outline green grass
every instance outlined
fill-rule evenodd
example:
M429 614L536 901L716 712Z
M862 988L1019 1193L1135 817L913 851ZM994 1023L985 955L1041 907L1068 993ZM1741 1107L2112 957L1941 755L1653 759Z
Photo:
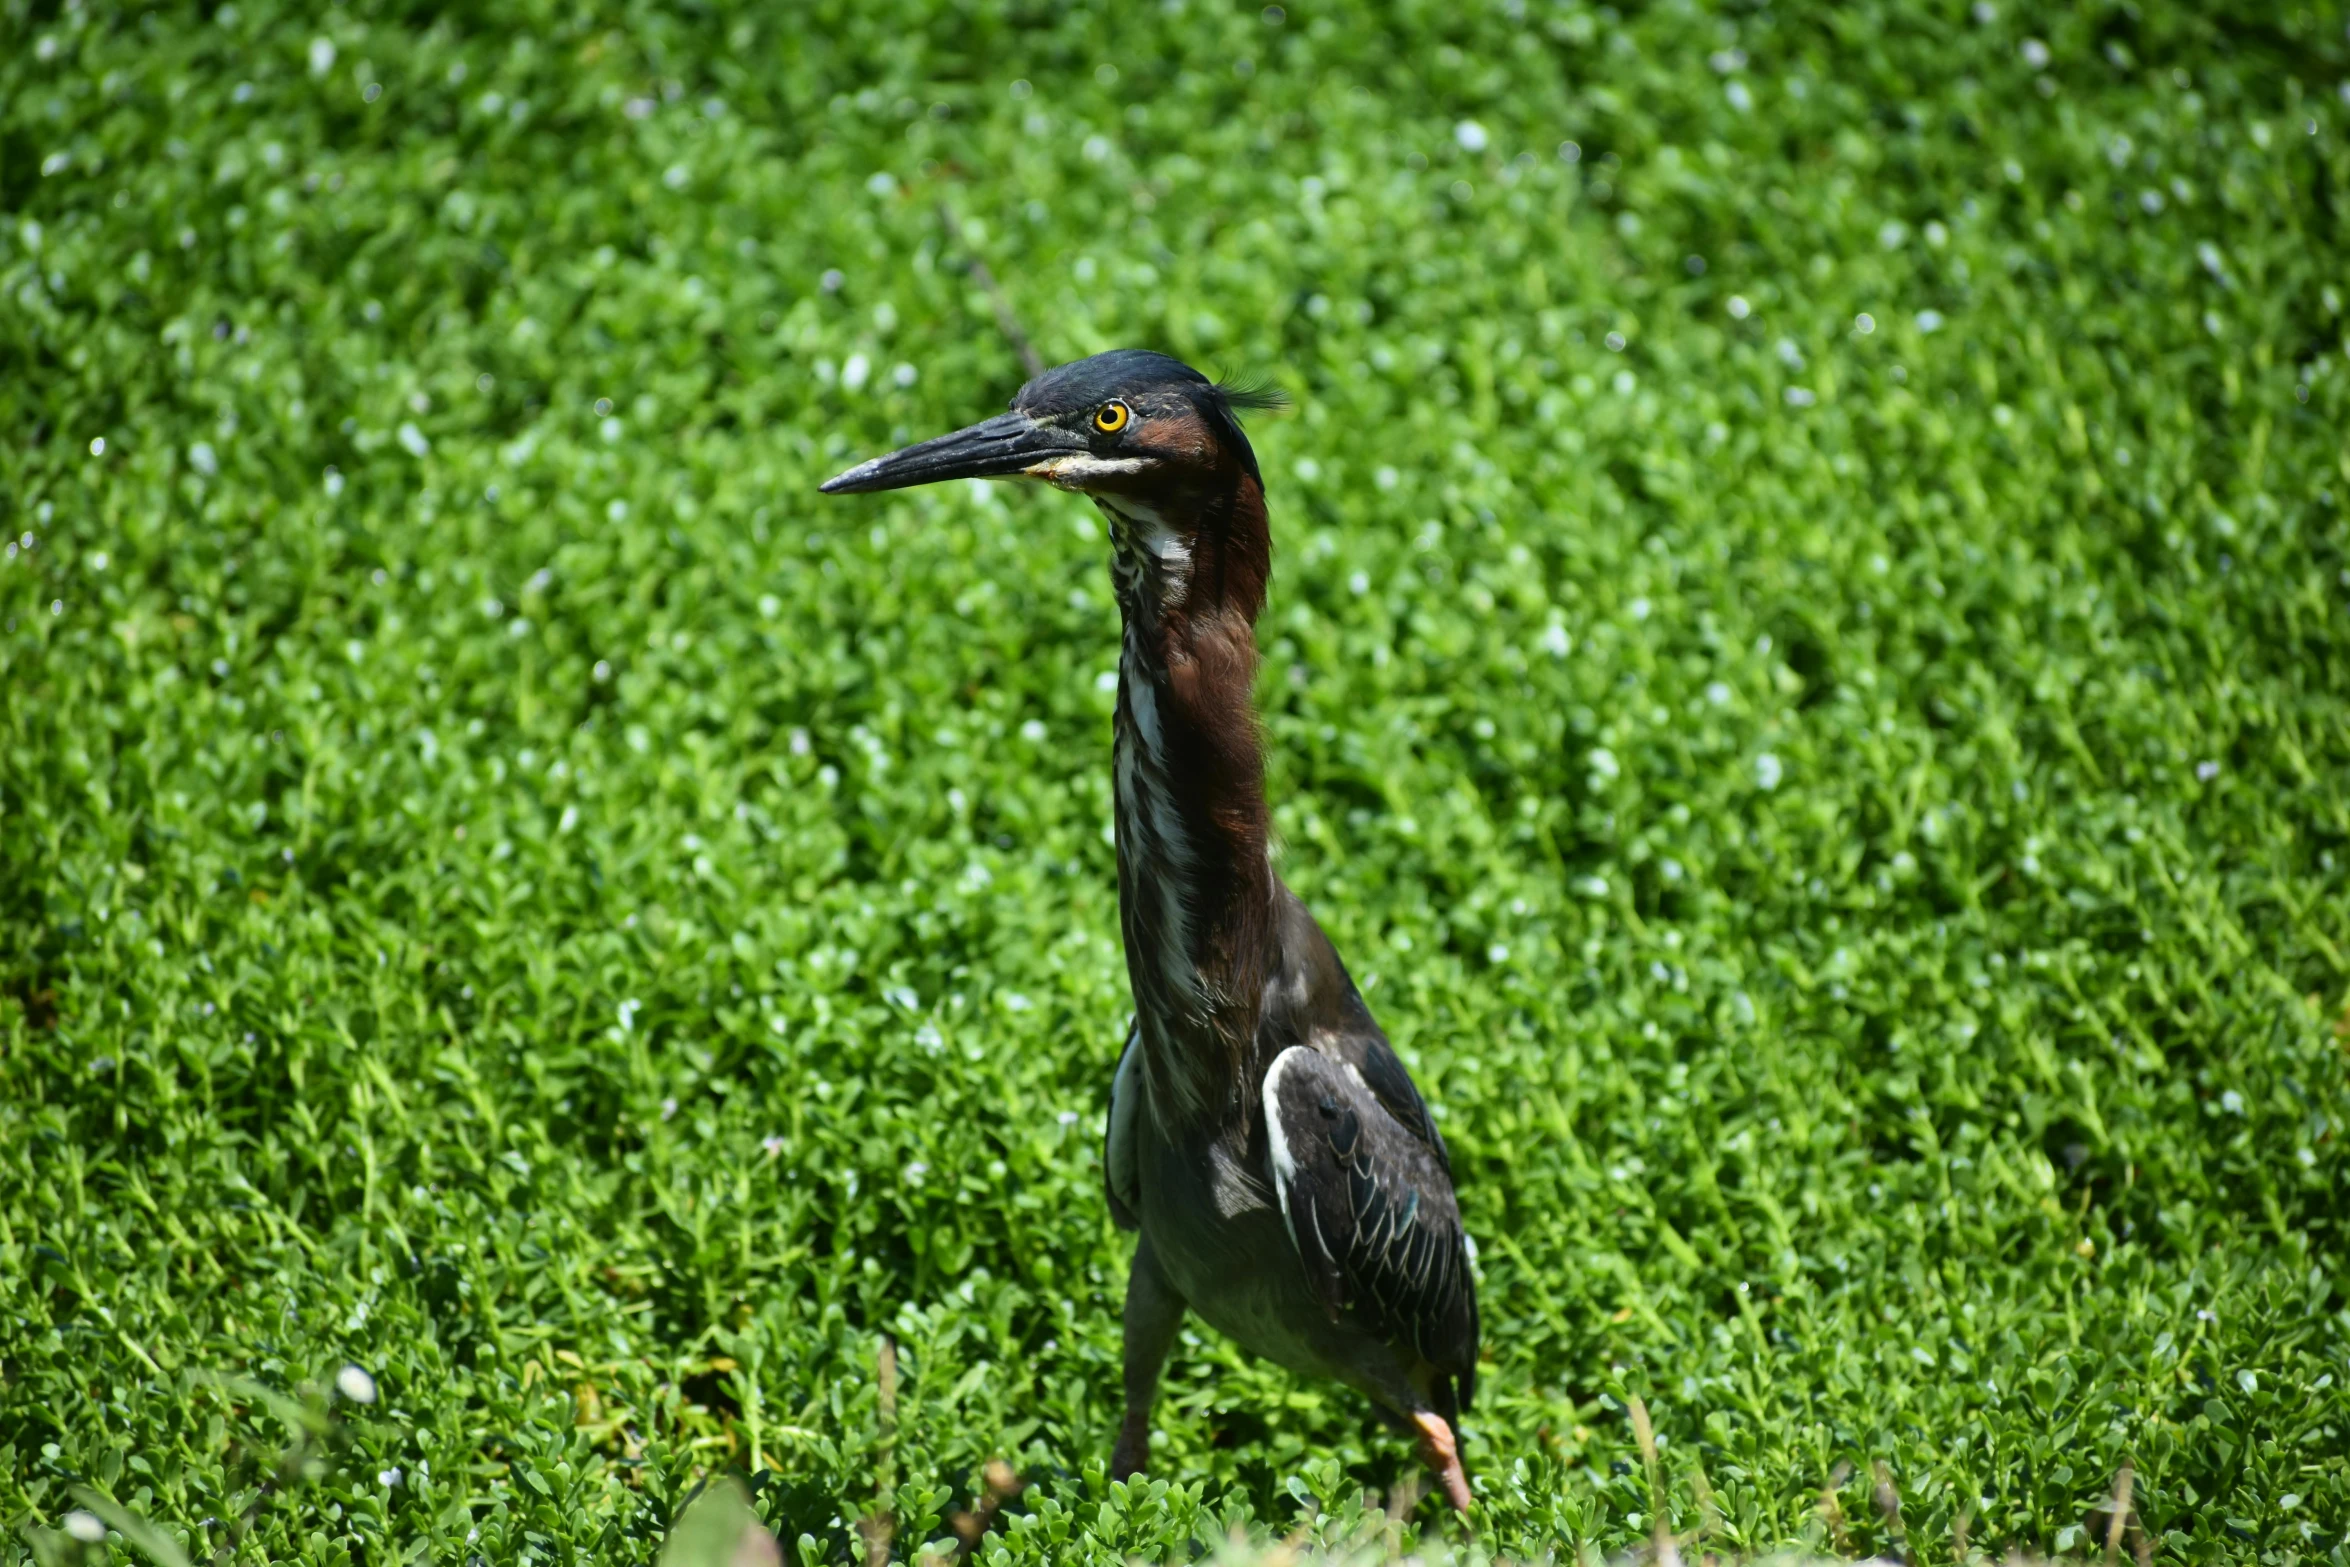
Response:
M1091 513L1064 495L975 486L828 502L812 486L852 460L1000 408L1021 374L964 262L982 257L1049 359L1130 343L1280 379L1298 411L1256 425L1277 531L1262 692L1284 873L1320 913L1442 1116L1480 1252L1489 1360L1467 1433L1481 1546L1515 1555L1633 1548L1654 1526L1625 1401L1653 1409L1675 1527L1697 1528L1701 1469L1729 1550L1835 1545L1817 1497L1842 1470L1852 1551L1891 1544L1863 1493L1885 1463L1916 1550L2101 1551L2082 1529L2126 1457L2162 1560L2350 1560L2350 360L2350 43L2340 5L2090 4L2047 24L2018 2L1707 7L1188 5L524 6L455 23L386 6L166 8L0 3L0 723L0 1562L20 1561L89 1487L209 1554L252 1507L245 1561L641 1562L697 1478L733 1464L794 1556L842 1562L886 1472L902 1548L936 1537L996 1455L1031 1482L991 1561L1165 1559L1397 1480L1407 1457L1354 1400L1192 1335L1177 1351L1150 1485L1106 1485L1125 1251L1098 1195L1097 1122L1127 1005L1106 826L1113 609ZM302 1397L354 1361L380 1382L283 1489L258 1498ZM880 1443L873 1368L884 1331L903 1351L896 1431Z

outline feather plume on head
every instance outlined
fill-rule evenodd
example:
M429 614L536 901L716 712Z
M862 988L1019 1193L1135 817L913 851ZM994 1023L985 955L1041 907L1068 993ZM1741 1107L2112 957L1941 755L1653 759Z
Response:
M1228 408L1235 411L1285 413L1293 407L1293 402L1286 392L1267 377L1253 373L1245 373L1214 381L1214 390Z

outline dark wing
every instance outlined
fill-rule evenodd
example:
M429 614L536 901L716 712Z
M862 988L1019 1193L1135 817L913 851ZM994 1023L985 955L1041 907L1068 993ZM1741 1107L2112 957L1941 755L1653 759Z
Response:
M1286 886L1279 888L1277 908L1283 964L1269 982L1260 1016L1259 1043L1270 1057L1292 1044L1311 1042L1321 1045L1329 1055L1353 1067L1382 1107L1406 1131L1430 1149L1441 1166L1449 1173L1449 1154L1411 1077L1387 1040L1334 947L1304 905Z
M1393 1342L1410 1345L1426 1362L1459 1379L1459 1404L1467 1406L1473 1389L1479 1334L1475 1292L1456 1197L1440 1145L1423 1139L1394 1116L1358 1070L1309 1046L1294 1046L1275 1059L1264 1078L1263 1097L1272 1176L1287 1227L1328 1312L1361 1311Z
M1366 1007L1363 1018L1369 1029L1340 1040L1337 1053L1352 1061L1378 1102L1410 1133L1429 1148L1450 1179L1449 1152L1407 1070L1375 1023L1371 1023Z

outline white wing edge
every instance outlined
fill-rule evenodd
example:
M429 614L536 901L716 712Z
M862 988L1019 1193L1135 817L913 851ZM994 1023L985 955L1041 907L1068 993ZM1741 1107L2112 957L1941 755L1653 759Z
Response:
M1294 1045L1283 1051L1268 1068L1263 1080L1261 1095L1267 1133L1270 1172L1286 1229L1295 1248L1299 1244L1291 1211L1290 1188L1298 1169L1280 1116L1279 1089L1282 1075L1294 1058L1315 1054L1308 1045Z

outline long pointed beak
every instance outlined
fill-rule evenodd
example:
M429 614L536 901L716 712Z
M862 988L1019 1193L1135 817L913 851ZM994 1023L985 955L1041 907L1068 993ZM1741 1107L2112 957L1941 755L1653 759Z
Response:
M1076 433L1039 423L1020 413L1006 413L950 434L937 437L855 466L820 485L825 494L862 493L890 490L960 478L1000 478L1018 476L1040 462L1088 449Z

